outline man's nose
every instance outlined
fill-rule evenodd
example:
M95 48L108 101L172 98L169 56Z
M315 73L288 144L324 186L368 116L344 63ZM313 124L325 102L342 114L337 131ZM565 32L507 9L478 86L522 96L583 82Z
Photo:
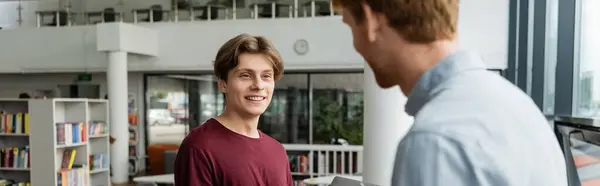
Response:
M254 79L252 89L255 90L263 90L265 86L265 84L262 79L258 78L255 78L255 81Z

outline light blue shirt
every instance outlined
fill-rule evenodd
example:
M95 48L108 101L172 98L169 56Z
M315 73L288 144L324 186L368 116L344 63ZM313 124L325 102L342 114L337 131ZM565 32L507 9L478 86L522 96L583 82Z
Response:
M549 123L534 103L525 93L496 73L487 71L482 59L466 52L457 52L438 63L435 67L422 75L410 94L405 108L407 113L415 118L414 124L398 146L392 181L392 186L567 186L565 160L556 138Z

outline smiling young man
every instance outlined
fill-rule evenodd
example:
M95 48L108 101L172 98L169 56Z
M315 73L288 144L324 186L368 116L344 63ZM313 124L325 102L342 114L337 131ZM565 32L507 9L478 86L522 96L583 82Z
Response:
M214 64L214 72L218 79L219 90L225 95L225 108L222 114L215 118L211 118L198 128L194 129L186 136L179 149L175 163L175 185L180 186L292 186L292 181L288 158L285 150L279 142L258 130L257 127L260 115L266 110L271 100L276 80L280 79L283 73L283 66L281 56L271 43L263 37L242 34L224 43L218 52Z
M336 4L341 6L344 21L351 29L355 49L363 56L367 63L373 70L377 82L381 88L389 88L397 85L408 98L405 108L409 115L414 116L415 122L398 146L392 181L392 186L531 186L535 185L554 186L567 186L565 160L557 140L548 122L534 103L525 93L499 75L487 70L480 56L458 49L456 39L459 5L459 0L339 0Z

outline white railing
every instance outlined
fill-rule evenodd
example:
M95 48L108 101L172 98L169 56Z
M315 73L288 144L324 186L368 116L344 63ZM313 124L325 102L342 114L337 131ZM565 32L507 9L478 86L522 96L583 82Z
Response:
M302 144L283 144L290 158L290 162L292 170L292 175L299 176L304 176L308 178L333 175L357 175L362 173L363 146L351 145L334 145Z
M172 1L175 3L152 4L142 5L146 7L138 7L120 2L113 6L97 7L92 10L84 8L78 0L45 1L21 0L19 1L0 2L0 9L11 10L8 18L0 19L0 27L11 28L23 26L51 26L62 27L78 25L89 25L99 23L115 21L137 23L145 22L149 23L160 22L208 21L217 20L297 18L336 16L331 0L255 0L241 6L236 4L237 0L212 1L208 3L200 4L190 0L186 2ZM34 20L30 21L24 19L28 17Z

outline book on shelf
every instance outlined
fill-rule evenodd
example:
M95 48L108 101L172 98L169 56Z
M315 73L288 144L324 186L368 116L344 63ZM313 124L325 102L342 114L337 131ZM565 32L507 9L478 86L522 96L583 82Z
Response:
M110 162L109 161L109 154L107 153L97 153L89 156L89 158L90 170L103 169L108 169L109 167Z
M310 170L309 169L309 157L306 155L288 155L289 160L290 164L291 172L296 173L305 174L309 174Z
M79 186L80 185L88 185L88 176L87 165L83 164L84 165L73 165L73 169L62 169L58 171L57 176L58 186L75 185Z
M63 158L61 162L61 169L70 169L74 166L73 165L75 159L75 156L77 152L75 149L65 149L63 153Z
M132 145L130 146L129 147L129 156L132 157L136 157L137 155L137 151L136 146Z
M29 114L27 113L2 113L0 116L1 118L0 125L0 133L15 134L29 134Z
M294 180L293 182L293 186L305 186L305 184L303 180Z
M4 148L0 149L0 167L5 168L30 168L30 150L28 146L20 148L16 147L12 147Z
M86 131L86 127L85 123L81 122L67 122L65 123L58 123L56 124L57 144L60 145L68 145L78 143L85 142L87 137L85 136L87 135Z
M89 131L89 135L91 136L95 136L99 135L106 134L109 132L109 128L107 127L105 122L103 121L92 121L90 122Z
M31 186L31 183L29 182L21 182L10 179L8 179L0 178L0 186Z

